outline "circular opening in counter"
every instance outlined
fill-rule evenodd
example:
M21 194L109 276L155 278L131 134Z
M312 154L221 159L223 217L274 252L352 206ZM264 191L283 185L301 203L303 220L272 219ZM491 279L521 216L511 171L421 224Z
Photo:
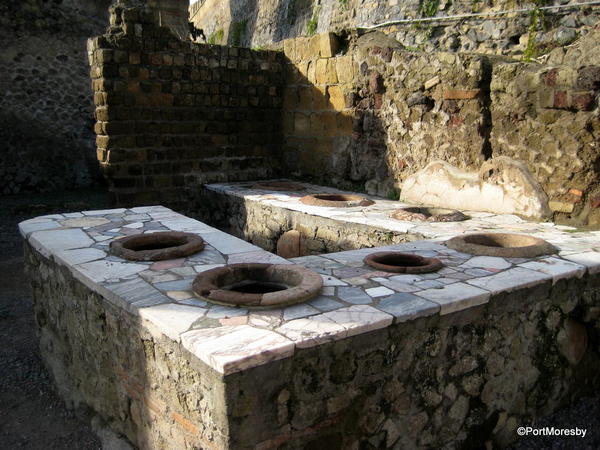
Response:
M369 255L364 258L364 263L379 270L388 272L416 274L419 273L428 273L436 271L443 267L443 263L439 259L433 258L428 258L417 255L399 252L377 252Z
M396 210L391 213L390 217L398 220L409 221L445 222L463 221L469 219L469 217L459 211L450 209L430 207L409 207Z
M510 257L533 257L556 253L557 249L547 241L527 235L510 233L482 233L457 236L445 242L449 248L462 252L475 255L487 256Z
M301 191L307 188L303 185L298 183L286 181L267 181L255 183L251 188L254 189L269 190L276 191Z
M335 207L345 207L368 206L374 204L374 202L362 196L350 194L315 194L313 195L309 195L301 198L300 201L305 204L314 206Z
M157 233L140 234L117 239L110 244L110 249L112 254L131 261L156 261L186 257L201 251L204 247L204 242L200 236L191 233L175 232L155 232Z
M323 284L322 278L318 273L297 265L254 263L244 263L242 264L235 264L208 270L199 274L193 281L193 289L198 297L214 303L230 306L257 307L269 307L294 304L314 298L320 291Z

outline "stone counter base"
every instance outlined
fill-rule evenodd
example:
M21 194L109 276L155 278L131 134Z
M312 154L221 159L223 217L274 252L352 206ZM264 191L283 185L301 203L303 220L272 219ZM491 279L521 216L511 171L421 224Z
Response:
M600 329L600 277L598 273L540 283L534 286L493 295L488 303L450 314L424 317L309 348L297 348L292 356L224 375L195 358L176 340L168 338L139 317L116 306L75 279L69 269L44 256L26 243L26 263L33 287L36 317L40 330L42 356L64 398L74 407L87 405L138 447L146 449L291 449L324 448L330 449L443 447L482 446L487 440L502 446L516 439L515 429L534 418L548 414L577 397L594 392L600 387L598 346Z

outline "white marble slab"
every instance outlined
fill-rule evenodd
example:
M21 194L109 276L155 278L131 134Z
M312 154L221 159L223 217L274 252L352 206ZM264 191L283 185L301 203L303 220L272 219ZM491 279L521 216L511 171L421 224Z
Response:
M447 285L440 289L430 289L416 292L415 294L440 305L440 314L443 315L455 312L486 303L489 301L490 293L482 289L462 283L456 283Z
M307 348L316 346L320 344L340 339L346 337L347 333L346 328L342 325L334 321L323 314L319 314L310 317L293 320L285 323L274 331L293 341L298 348Z
M183 346L207 364L221 373L225 375L233 373L272 361L290 357L294 352L294 345L292 341L272 331L257 328L247 325L239 325L188 331L181 336Z
M29 241L33 247L45 256L48 257L53 253L64 250L89 247L96 242L89 238L85 232L80 229L73 229L51 230L33 232L30 236Z
M78 249L57 251L55 255L56 259L63 264L72 266L84 263L101 259L106 258L107 253L101 250L93 248L85 248L83 249Z
M30 221L20 222L19 227L20 233L24 236L36 231L56 229L61 227L62 225L56 221L50 219L46 219L42 221Z
M547 274L552 276L553 283L556 283L560 279L576 277L580 278L586 273L586 267L566 260L554 257L548 257L520 264L518 266Z
M191 306L168 303L170 304L159 305L146 308L142 308L138 310L139 316L148 321L154 324L156 328L173 340L180 342L180 335L189 329L194 322L204 316L205 311L201 308Z
M147 269L149 266L129 262L127 263L115 262L103 260L86 263L76 266L78 271L92 281L98 283L108 281L116 281L138 273Z
M393 322L393 316L368 305L354 305L352 306L325 313L322 315L337 324L343 326L346 331L345 337L349 337L387 327Z
M470 280L466 281L471 285L479 287L488 291L493 294L497 294L501 292L508 292L534 286L548 280L553 279L550 275L540 272L520 267L516 267L494 275Z
M586 252L578 254L574 254L563 256L563 258L581 265L586 266L590 274L595 274L600 272L600 252Z

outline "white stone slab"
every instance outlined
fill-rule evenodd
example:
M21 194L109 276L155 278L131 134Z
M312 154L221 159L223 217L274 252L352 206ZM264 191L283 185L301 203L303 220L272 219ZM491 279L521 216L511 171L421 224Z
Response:
M262 250L260 248L238 238L219 231L202 233L202 238L209 244L221 253L229 255L239 253L243 253Z
M78 249L58 251L55 255L56 259L60 262L64 264L73 266L79 264L105 258L108 255L103 251L98 249L92 248L86 248L82 249Z
M503 258L499 257L483 256L477 256L470 259L462 265L466 267L481 268L488 268L502 270L509 268L512 264L507 261Z
M323 286L345 286L348 284L332 276L320 274L323 280Z
M257 328L247 325L239 325L188 331L181 336L183 346L214 369L225 375L260 365L268 362L285 358L292 356L294 352L294 345L292 341L272 331Z
M493 294L497 294L501 292L508 292L529 287L534 286L552 278L550 275L521 267L517 267L494 275L474 279L466 281L471 285L476 286L491 292Z
M440 314L443 315L451 313L489 302L490 293L486 291L473 286L468 285L464 283L455 283L447 285L440 289L431 289L415 292L415 294L440 305Z
M56 229L61 227L61 224L54 220L49 220L45 219L44 221L29 222L29 221L19 223L19 229L22 235L25 236L30 233L37 231L46 230Z
M164 220L161 220L160 223L167 228L174 231L187 232L213 232L218 230L203 223L186 217L182 215L180 218Z
M409 293L401 293L389 296L380 300L376 308L394 316L396 322L404 322L418 318L437 314L440 310L440 305Z
M94 210L86 211L82 211L82 215L83 214L87 216L102 215L121 214L125 212L127 210L124 208L119 208L115 209Z
M384 287L380 286L380 287L369 288L364 291L370 296L374 298L381 297L388 295L394 294L394 291L386 287Z
M549 257L520 264L517 266L538 271L552 276L553 283L561 279L574 277L581 278L584 274L586 270L586 267L567 260L554 257Z
M590 274L595 274L600 272L600 252L585 252L583 253L567 255L563 256L563 258L582 265L586 266Z
M39 231L33 232L30 236L30 242L33 247L48 258L52 253L63 250L88 247L94 244L94 240L90 239L86 233L79 229L64 229L62 230L55 230Z
M115 262L104 260L85 263L77 266L76 265L77 270L86 277L92 281L98 283L108 281L116 281L131 276L147 269L147 265L132 263L127 263Z
M342 326L347 330L346 337L352 336L387 327L393 322L393 316L367 305L354 305L352 306L324 313L325 317Z
M189 329L194 322L202 317L205 311L201 308L190 306L170 303L146 308L140 308L138 311L139 316L150 322L159 330L173 340L180 342L180 335Z
M346 328L342 325L325 316L323 313L305 318L290 321L277 328L275 331L293 341L298 348L307 348L316 346L320 344L344 338L347 334Z
M280 264L294 264L289 261L275 254L262 250L258 251L255 251L243 253L239 253L233 254L228 258L228 264L245 263L257 263Z

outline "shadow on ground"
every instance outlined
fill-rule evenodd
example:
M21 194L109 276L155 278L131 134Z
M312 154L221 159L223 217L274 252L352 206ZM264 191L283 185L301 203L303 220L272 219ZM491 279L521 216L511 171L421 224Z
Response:
M23 272L22 243L17 227L19 221L36 216L58 212L109 207L109 197L102 191L83 191L2 197L0 201L0 312L0 447L5 449L50 450L76 449L84 450L101 448L101 444L89 425L78 418L68 409L57 395L52 382L40 358L31 298L28 281Z

